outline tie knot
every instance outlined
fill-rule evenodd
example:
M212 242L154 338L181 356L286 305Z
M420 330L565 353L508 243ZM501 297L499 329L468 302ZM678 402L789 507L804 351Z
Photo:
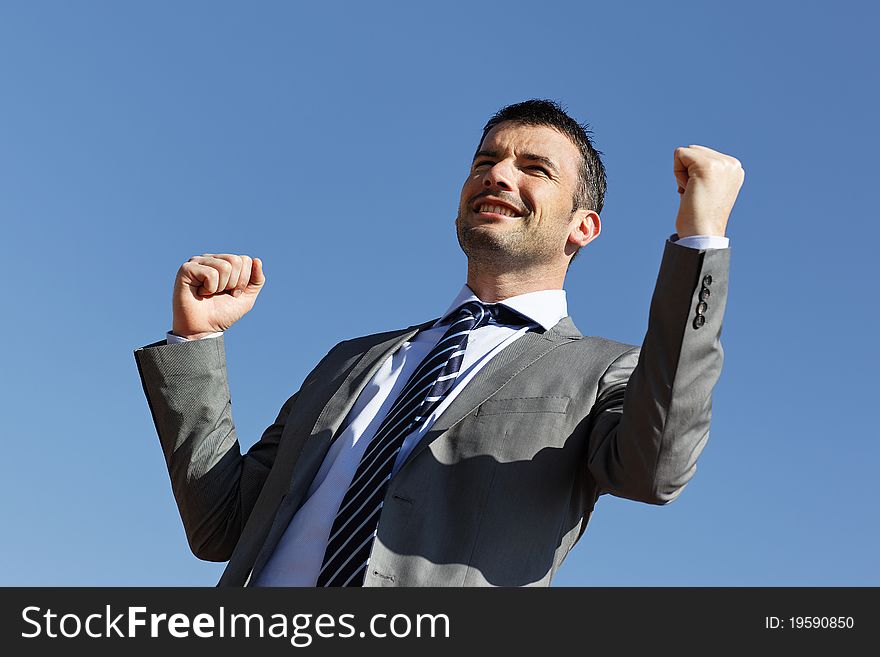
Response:
M474 328L484 326L494 319L497 323L521 326L531 323L531 321L513 310L501 304L488 304L478 301L469 301L461 306L452 317L453 321L468 318L475 318L475 323Z

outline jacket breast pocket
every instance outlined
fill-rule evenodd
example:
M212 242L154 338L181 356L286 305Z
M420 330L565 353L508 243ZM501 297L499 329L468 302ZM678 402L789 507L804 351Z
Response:
M567 411L570 401L570 397L556 396L548 396L546 397L520 397L500 399L490 399L484 402L478 409L477 416L482 416L502 414L553 413L563 414Z
M481 449L500 463L518 461L531 461L545 448L557 449L565 444L569 433L568 426L570 419L567 414L571 398L563 396L544 396L540 397L513 397L487 400L479 408L475 418L475 434L479 436Z

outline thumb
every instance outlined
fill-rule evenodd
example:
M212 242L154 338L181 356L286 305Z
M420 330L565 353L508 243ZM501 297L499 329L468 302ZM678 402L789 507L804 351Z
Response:
M249 285L252 285L256 287L262 287L264 284L266 279L264 274L262 261L258 258L254 258L252 262L252 266L251 279Z
M686 189L688 184L689 178L688 172L686 168L682 168L676 167L674 173L677 184L679 194L683 194Z

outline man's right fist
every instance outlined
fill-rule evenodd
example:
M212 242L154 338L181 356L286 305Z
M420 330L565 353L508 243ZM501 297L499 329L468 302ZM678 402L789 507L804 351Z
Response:
M205 254L191 258L178 269L173 293L173 317L172 332L181 337L196 339L214 332L224 331L251 310L265 282L261 260L244 255L220 254Z

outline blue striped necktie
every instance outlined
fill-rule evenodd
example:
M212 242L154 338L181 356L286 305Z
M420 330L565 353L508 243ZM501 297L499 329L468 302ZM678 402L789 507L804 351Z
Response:
M522 325L530 322L504 306L483 304L477 301L470 301L460 307L452 317L447 331L411 376L390 409L364 453L335 518L316 585L325 587L350 586L363 586L371 551L377 531L381 510L396 459L405 439L429 416L453 386L459 373L470 333L494 318L501 323Z

